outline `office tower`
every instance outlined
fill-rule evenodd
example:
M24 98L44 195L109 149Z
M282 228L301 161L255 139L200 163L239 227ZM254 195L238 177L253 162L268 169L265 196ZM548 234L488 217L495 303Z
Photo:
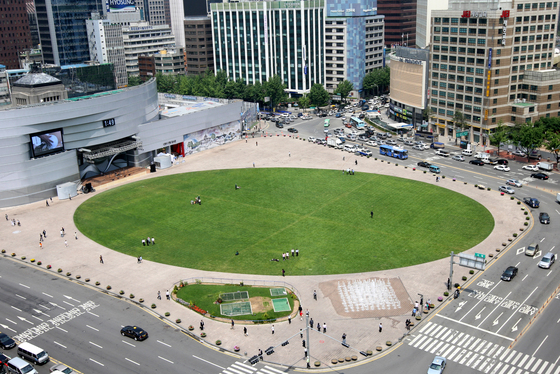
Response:
M0 23L0 33L2 41L2 47L0 50L0 64L4 65L7 69L20 69L19 54L31 48L31 39L27 6L25 0L15 0L7 2L5 0L0 8L0 19L3 19Z
M429 45L430 41L431 19L430 15L433 10L442 10L447 9L448 4L448 0L417 0L416 29L416 46L420 48L425 48ZM409 45L410 47L414 47L414 45Z
M144 21L137 23L132 23L128 26L123 26L122 29L123 36L126 67L128 74L138 76L139 74L138 56L144 54L153 54L158 53L162 50L175 48L175 39L172 33L171 28L167 25L150 25Z
M186 55L185 67L187 75L197 75L209 71L214 72L214 59L212 39L212 30L210 17L206 16L194 16L190 17L185 17L184 21L185 39L185 57Z
M385 16L385 44L388 48L392 45L397 45L416 46L416 22L417 0L377 0L377 14Z
M173 33L175 37L175 43L176 47L181 48L185 48L185 40L184 19L184 15L183 0L165 0L169 4L170 14L170 22L168 22L172 29Z
M436 126L433 130L444 136L454 136L458 131L469 132L462 137L475 143L488 144L487 134L501 122L507 125L535 121L542 117L558 117L559 113L560 74L552 69L558 9L557 2L536 2L528 0L521 0L514 3L508 1L467 3L460 1L450 1L448 10L432 11L432 28L430 88L430 105L436 119ZM463 112L467 126L462 130L452 122L455 111Z

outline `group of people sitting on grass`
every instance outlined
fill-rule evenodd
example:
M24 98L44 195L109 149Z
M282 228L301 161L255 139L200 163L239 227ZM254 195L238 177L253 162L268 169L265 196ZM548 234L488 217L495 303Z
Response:
M200 196L196 196L198 197L194 200L191 200L191 205L197 204L201 205L201 201Z

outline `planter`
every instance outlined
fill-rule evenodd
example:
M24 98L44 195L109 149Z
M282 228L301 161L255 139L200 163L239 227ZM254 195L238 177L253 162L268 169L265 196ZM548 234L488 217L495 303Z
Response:
M524 231L524 228L520 228L519 231Z
M417 169L415 168L411 169L414 171Z
M466 281L467 279L466 275L465 277L464 275L462 278L463 281Z
M168 317L170 316L170 312L165 312L165 316Z
M526 217L527 222L529 219L530 221L530 217Z
M314 364L315 367L319 367L321 365L320 361L315 361Z
M514 199L513 195L511 198L510 196L510 200L514 200Z
M156 304L154 303L152 303L151 306L152 309L155 309L156 308Z
M218 340L214 343L217 345L221 345L222 344L221 340Z
M191 325L189 325L188 328L189 331L193 331L194 329L195 328Z
M439 296L438 299L439 302L442 302L443 301L443 297Z
M354 356L351 356L352 361L357 361L358 357L356 355L352 355Z
M415 319L419 321L420 319L421 321L421 316L420 315L416 315Z
M174 321L178 324L181 323L181 319L176 319L176 321Z
M468 182L464 182L464 185L468 184L466 183Z
M26 259L26 256L22 256L21 259L24 260Z
M346 360L343 358L339 358L338 361L340 363L342 363Z
M512 237L516 237L519 235L516 233L511 234L514 236Z
M124 290L120 290L119 293L121 295L125 294L124 293Z
M80 279L81 277L81 275L76 275L76 279Z
M449 292L447 291L446 290L443 294L445 295L443 296L447 296L445 297L449 296Z
M139 300L140 303L143 303L144 301L143 297L142 299L141 297ZM134 296L133 294L132 296Z
M71 272L67 272L66 275L67 276L71 276Z
M14 257L17 255L14 253L12 253L11 256Z
M390 341L386 341L386 345L388 346L392 346L392 342Z
M239 352L240 351L240 347L238 346L234 346L234 348L233 348L235 352Z
M2 248L1 253L5 254L3 253L6 253L6 251L7 250L3 249Z
M474 274L474 270L470 270L469 273L470 274L472 274L470 275Z
M496 252L500 252L502 250L500 248L496 248L495 250Z
M376 349L378 351L382 351L383 347L381 346L377 346Z
M42 265L42 263L43 262L39 261L38 260L37 265L41 266L39 265Z
M489 256L491 259L494 255L493 254L489 254Z
M88 278L86 278L85 281L88 282L91 280Z
M134 294L130 294L129 297L131 299L133 299L135 297Z
M528 222L524 222L524 225L527 226L528 226L529 223Z
M519 205L522 203L519 201L516 203Z
M207 334L203 332L199 335L203 338L204 338L208 335Z
M99 280L98 282L97 280L95 283L96 286L99 286L100 284Z
M113 288L109 285L107 285L106 288L107 290L111 290Z
M36 262L35 261L35 259L33 258L29 261L32 263Z
M58 268L57 272L60 273L62 272L62 269L60 268Z

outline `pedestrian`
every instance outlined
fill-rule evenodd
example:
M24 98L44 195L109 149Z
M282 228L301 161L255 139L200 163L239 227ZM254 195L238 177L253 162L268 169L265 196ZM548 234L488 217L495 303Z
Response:
M301 303L298 308L298 311L301 313L303 309L301 305Z
M233 318L231 321L231 329L234 329L234 323L235 325Z
M423 304L423 297L422 295L419 305L421 307ZM418 310L420 309L418 308L417 308Z
M381 322L379 325L379 331L381 334L382 330L383 327Z
M374 214L372 210L370 213L371 218L373 218L373 214Z
M61 230L63 234L65 234L65 230L63 226L61 229Z
M288 317L289 324L291 324L291 316Z
M259 351L258 355L261 361L263 360L263 353L261 349L259 349Z
M65 247L68 247L68 243L66 239L64 242L65 243Z
M272 335L274 335L275 329L274 330L274 325L272 325L271 328Z
M295 252L297 258L299 255L299 249L296 249Z
M285 253L282 253L282 259L285 260Z
M146 243L147 241L147 246L151 245L150 244L150 237L147 237Z
M299 313L300 317L300 321L304 320L303 319L303 313L300 309Z
M286 252L286 259L289 260L289 252Z
M170 300L170 294L168 289L166 292L166 299L169 300Z
M18 218L17 222L17 226L21 226L21 224Z
M76 231L75 234L75 239L78 240L77 233Z
M315 289L313 292L313 296L314 300L317 300L317 293Z
M103 264L104 264L104 261L102 255L100 255L99 259L100 257L100 263Z
M40 242L44 241L43 240L43 236L44 235L40 234Z
M255 163L253 161L253 167L255 167Z
M202 330L203 332L204 328L204 323L202 319L200 322L200 330Z
M327 329L327 324L325 323L323 323L323 333L326 333Z
M342 343L345 344L346 344L346 337L347 337L345 333L343 333L342 338Z
M282 269L282 274L283 278L285 275L285 271L286 270Z
M415 317L417 312L417 308L415 308L417 307L413 308L412 312L412 316Z
M152 245L155 245L155 239L153 236L151 239Z
M46 206L49 207L49 204L47 199L46 202Z
M419 304L418 301L415 301L414 307L416 308L414 309L418 309L419 308Z
M137 263L142 263L142 258L140 255L137 260Z
M9 214L5 214L6 221L8 221L9 220L8 215Z
M321 330L321 324L319 323L317 323L317 331L320 332Z
M310 321L309 325L310 323L310 328L313 328L314 326L314 322L312 317L310 320Z
M147 246L146 245L145 239L142 239L142 242L143 246Z
M304 345L304 357L307 357L307 347L306 349ZM303 341L303 344L305 344L305 341Z
M244 331L244 335L247 336L248 336L248 331L246 326L244 326L243 331Z
M300 338L303 338L303 331L300 327Z
M157 299L160 300L161 300L161 293L158 289L157 295Z
M356 159L355 161L355 165L359 164L358 163Z
M294 257L295 253L295 251L292 247L291 252L291 256Z
M61 229L60 234L60 236L63 237L64 235L63 231Z
M258 146L258 142L256 142L256 146Z
M42 242L39 243L40 249L44 248L43 247Z
M427 301L428 310L430 310L431 305L431 301L429 298Z
M304 340L302 340L302 347L305 348L306 348L306 341ZM301 337L303 337L303 336L301 333Z
M291 157L291 152L289 150L289 157Z
M47 237L46 230L43 230L43 235L45 239Z
M343 161L345 161L345 156L343 156Z

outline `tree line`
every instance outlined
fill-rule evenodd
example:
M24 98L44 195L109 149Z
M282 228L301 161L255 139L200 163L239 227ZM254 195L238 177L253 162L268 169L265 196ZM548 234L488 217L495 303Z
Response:
M160 73L156 74L157 91L162 93L230 99L240 99L251 102L261 102L261 109L267 106L274 108L280 103L286 102L291 103L297 102L298 106L305 109L311 106L325 106L331 103L331 94L320 84L314 84L310 89L309 93L305 94L298 98L289 98L285 91L286 87L278 75L273 76L263 83L258 81L254 84L248 84L242 79L235 81L228 78L225 71L219 71L214 75L210 70L203 74L197 75L164 75ZM363 82L363 88L366 93L383 92L389 85L390 78L389 67L381 69L376 69L366 75ZM338 84L334 94L340 96L341 102L346 102L348 96L354 89L353 84L346 79ZM135 86L142 83L141 77L135 76L128 76L129 86ZM270 101L264 101L268 97Z

